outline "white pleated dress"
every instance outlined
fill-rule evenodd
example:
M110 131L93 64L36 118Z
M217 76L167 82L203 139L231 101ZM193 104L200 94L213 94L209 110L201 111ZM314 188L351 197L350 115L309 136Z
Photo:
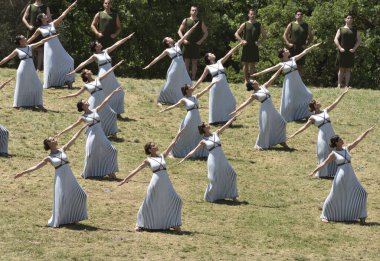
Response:
M255 148L260 149L267 149L271 147L281 143L286 142L286 126L287 124L285 120L275 108L272 102L270 94L268 90L264 86L260 86L260 90L257 91L252 94L256 96L261 103L259 114L259 133L256 141Z
M161 91L157 101L163 104L174 104L178 102L183 96L181 89L184 86L193 84L188 73L183 59L181 50L177 43L176 43L174 47L168 48L165 50L168 52L169 56L172 60L166 75L166 81Z
M90 114L83 114L82 117L89 126L86 130L86 145L85 154L84 169L82 175L83 178L94 177L102 177L114 173L118 171L117 155L117 151L116 149L107 138L101 126L100 121L100 117L97 112L93 110Z
M43 88L56 87L60 87L70 83L74 82L74 75L66 75L70 72L74 70L74 61L72 57L68 54L57 37L55 37L44 43L44 81ZM46 24L48 25L38 27L40 28L41 33L44 38L56 34L56 30L53 23Z
M308 117L313 114L308 110L308 105L312 98L312 94L308 88L306 87L301 78L297 69L297 65L295 59L291 58L288 62L283 62L284 65L283 72L285 76L283 84L280 113L288 123L289 122L303 119Z
M55 168L54 187L52 215L48 222L48 226L53 227L58 227L61 225L68 224L87 219L87 195L77 181L72 172L66 155L64 151L58 149L58 153L50 154L48 157L51 163Z
M166 170L166 163L163 155L158 155L160 156L146 158L149 162L151 170L154 171L143 202L139 209L137 217L137 222L136 226L142 228L155 230L160 229L167 229L179 226L182 224L181 219L182 201L174 189Z
M95 54L96 60L99 68L98 77L102 76L105 73L112 67L112 60L107 51L105 50L99 54ZM104 94L105 98L121 85L119 83L113 71L108 76L101 81L103 89ZM109 102L109 106L118 114L121 114L125 112L124 104L124 100L125 94L124 90L122 89L113 96Z
M329 116L326 110L323 110L321 113L312 115L311 118L314 119L314 125L319 128L318 133L317 146L316 150L317 152L318 164L322 163L329 155L333 149L329 145L330 138L335 135ZM331 162L324 168L316 173L315 176L320 177L334 177L337 171L337 167L335 162Z
M228 115L236 109L236 101L231 91L225 74L225 69L219 59L215 64L207 65L208 70L212 77L212 81L219 81L211 88L209 96L209 123L223 123L228 121L232 116Z
M184 157L197 146L202 139L203 136L198 132L198 127L201 123L201 120L198 108L199 108L198 99L194 96L186 97L185 95L184 99L187 112L186 117L181 121L180 129L186 128L182 134L175 144L172 150L172 155L178 158L182 158ZM208 156L208 152L205 148L201 148L203 149L198 150L192 158L204 158Z
M43 97L42 99L43 91L42 84L38 77L33 61L32 56L32 49L29 44L28 46L16 48L17 53L20 60L21 60L17 70L16 86L14 94L14 100L13 107L19 107L38 106L43 105Z
M2 125L0 123L0 154L8 154L8 147L9 133L7 129Z
M118 133L117 119L117 115L107 103L98 113L100 117L101 125L103 129L105 134L108 136ZM103 102L105 98L103 86L100 81L96 77L95 81L93 81L84 85L86 89L91 95L88 100L89 104L89 110L93 110Z
M207 163L208 171L208 176L209 182L204 195L204 199L209 202L213 202L220 199L224 199L228 198L232 199L238 197L237 180L237 176L235 172L229 163L222 149L220 139L216 133L212 133L211 135L203 139L209 152Z
M366 207L367 201L367 193L360 183L356 176L351 164L351 157L346 147L339 151L334 151L336 158L337 168L337 172L333 181L331 190L327 198L324 203L322 212L321 219L326 219L329 221L353 221L358 219L367 217L367 211Z

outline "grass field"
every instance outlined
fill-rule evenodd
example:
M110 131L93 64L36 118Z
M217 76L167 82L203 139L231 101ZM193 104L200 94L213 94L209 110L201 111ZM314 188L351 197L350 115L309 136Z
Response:
M144 170L122 187L117 187L117 182L106 180L84 180L80 176L83 166L85 139L83 134L68 153L71 167L88 196L88 209L89 219L75 226L66 226L56 229L45 226L51 214L54 168L49 166L16 180L12 179L14 174L35 164L49 153L43 150L42 141L45 137L56 134L80 117L75 105L77 99L57 99L72 92L67 89L44 89L44 103L50 112L44 113L24 109L18 110L12 109L14 81L0 93L0 122L11 132L9 147L11 158L0 158L0 259L5 260L274 260L380 260L380 177L379 170L380 142L379 125L352 153L352 163L358 177L368 193L368 217L366 226L361 226L357 223L322 223L319 218L321 206L331 187L331 181L311 178L306 176L316 165L315 149L318 130L313 126L288 143L297 150L293 152L284 151L279 148L263 151L253 150L258 131L258 115L259 103L255 103L244 111L232 128L226 130L221 137L225 154L238 175L238 186L241 204L226 202L212 204L203 201L203 195L207 182L207 172L206 161L188 161L178 166L179 159L168 159L168 173L177 192L183 200L182 227L183 235L166 232L134 232L137 213L151 176L150 169ZM164 80L139 80L126 78L119 80L126 89L126 115L134 120L119 123L120 135L125 141L113 143L118 148L119 178L123 178L145 159L143 145L149 141L155 141L162 151L176 134L180 122L186 112L183 108L160 114L155 101ZM359 89L352 89L330 115L335 130L348 143L369 127L379 122L380 100L380 91ZM335 88L311 88L314 97L321 101L323 107L332 103L341 91ZM239 105L248 95L243 85L230 84ZM274 86L271 90L274 103L278 109L282 90ZM207 119L208 97L204 96L200 101L202 119ZM0 69L0 83L15 75L15 70ZM289 123L287 129L289 135L300 127L301 123ZM73 130L58 141L62 146L73 134ZM76 89L81 84L77 76Z

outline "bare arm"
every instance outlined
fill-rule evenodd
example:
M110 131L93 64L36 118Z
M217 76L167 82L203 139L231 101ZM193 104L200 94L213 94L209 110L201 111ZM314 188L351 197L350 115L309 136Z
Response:
M84 129L88 127L88 125L83 125L81 129L62 147L63 152L64 151L65 151L69 149L74 143Z
M162 154L164 158L166 158L172 149L179 138L180 136L183 132L186 127L182 128L184 129L179 130L177 134L170 144L167 148L168 149L164 150Z
M180 38L183 38L183 34L184 36L183 32L185 31L186 17L182 22L177 32Z
M117 15L116 20L116 29L114 33L109 36L114 39L115 38L120 34L121 30L121 25L119 17L119 15Z
M340 33L340 29L338 29L335 36L334 41L335 44L338 48L340 52L344 52L345 51L343 47L340 45L339 41Z
M118 88L117 88L106 97L100 105L95 108L95 112L96 110L97 112L102 110L112 97L113 96L119 91L122 89L120 85Z
M309 176L313 176L317 172L328 164L336 159L336 157L334 153L332 151L327 158L312 171L309 175Z
M231 125L234 120L235 122L235 119L241 114L235 114L231 119L220 128L216 130L217 135L218 135L222 134L225 130L226 129Z
M53 21L54 26L55 25L59 25L70 11L75 5L76 5L77 1L74 1L59 17Z
M135 33L134 32L132 33L126 37L118 41L111 46L107 48L106 49L107 53L111 53L112 52L117 48L123 44L131 38Z
M176 43L180 46L195 29L199 22L198 22L192 26L180 39L180 40Z
M221 63L224 64L230 57L243 43L241 42L238 44L229 51L224 57L220 59Z
M244 42L243 43L244 46L247 42L241 38L240 34L241 34L244 28L245 24L244 22L243 24L241 24L237 31L236 31L234 35L236 39L240 42Z
M305 55L308 53L314 48L322 44L320 43L316 43L318 44L315 44L307 48L302 52L299 54L294 56L294 58L296 61L300 59Z
M165 49L161 54L152 60L147 66L142 69L145 70L149 68L160 60L167 55L168 55L168 53Z
M356 147L367 135L370 132L374 130L372 129L374 129L376 125L373 126L365 131L364 133L359 136L356 140L349 144L348 143L347 149L350 151Z
M241 111L242 110L254 100L257 99L257 98L255 94L252 94L246 101L239 106L236 110L229 114L232 115L233 115Z
M289 47L293 47L293 45L294 44L290 43L290 41L289 37L291 28L291 23L289 23L284 32L283 37L284 40L286 45Z
M0 85L0 91L2 89L15 78L13 77L9 79L8 80L1 84Z
M180 164L187 159L191 157L200 149L204 146L205 146L205 144L203 140L201 140L198 145L183 158L178 164Z
M125 179L118 184L118 186L124 185L123 184L128 182L130 179L144 168L149 165L149 164L148 160L144 160L142 164L141 164L135 169L131 172L130 173Z
M41 29L37 28L33 35L29 38L27 40L27 44L31 44L29 43L33 42L34 39L41 34L40 30Z
M192 88L195 89L205 78L209 72L209 70L207 68L206 66L202 74L198 80Z
M99 38L103 37L103 34L97 30L97 26L99 23L99 13L97 13L94 17L94 18L91 24L91 30L94 32L98 39Z
M96 56L94 55L93 54L90 58L83 62L76 68L71 72L66 75L70 75L75 73L79 71L85 67L87 65L95 61L96 60Z
M48 18L48 22L51 22L52 20L52 16L50 10L49 6L48 8L47 6L46 15Z
M59 98L69 98L76 97L83 93L83 92L87 89L83 86L80 90L72 94L70 94Z
M357 40L353 48L349 50L350 52L354 53L361 43L361 39L358 31L357 33Z
M27 27L29 31L32 31L34 27L32 26L34 25L29 24L27 20L27 19L29 16L30 9L30 5L28 5L23 15L22 20L22 21L26 27Z
M56 138L69 131L79 125L79 124L84 120L80 117L76 122L69 126L65 129L59 133L55 136Z
M36 165L24 171L17 173L14 177L15 179L20 177L24 175L25 174L32 172L41 168L46 165L49 161L49 160L47 157L45 158L40 162Z
M98 77L99 81L102 81L104 79L112 72L124 62L124 60L122 60L120 61L108 70L105 73Z
M2 65L8 62L8 61L12 59L17 55L17 51L15 49L13 52L4 58L0 61L0 65Z
M309 127L310 127L311 124L313 124L314 120L310 117L306 124L304 125L293 134L287 138L289 139L287 140L291 139L297 135L305 130Z
M201 45L207 37L208 35L208 29L205 24L206 23L202 22L202 29L203 35L201 39L196 43L199 45Z
M283 68L283 64L277 71L264 85L267 89L279 75L282 72Z
M209 85L203 90L196 94L195 95L196 98L200 98L202 96L212 88L218 81L215 81L213 82Z
M256 73L252 74L251 77L256 77L266 73L269 72L277 70L283 66L283 65L284 64L280 63L276 65L263 70L263 71Z
M43 39L40 41L36 43L32 44L30 44L31 48L34 49L42 45L46 42L53 38L57 37L60 35L58 34L54 35L52 35Z
M168 111L175 108L180 106L180 105L184 104L184 100L182 99L180 100L175 104L170 106L169 106L164 109L160 111L159 112L161 113L167 111Z
M327 112L329 112L335 108L336 106L341 100L345 95L351 88L349 87L350 88L345 88L344 92L329 106L326 108Z

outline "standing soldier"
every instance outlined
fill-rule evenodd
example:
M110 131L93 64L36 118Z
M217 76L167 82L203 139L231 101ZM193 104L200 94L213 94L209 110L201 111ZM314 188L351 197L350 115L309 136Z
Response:
M250 76L255 72L255 65L259 60L259 50L258 46L265 41L267 36L265 31L263 27L260 23L256 21L256 12L254 9L250 9L248 13L248 21L240 25L239 29L235 33L236 39L243 43L243 47L242 51L241 62L243 63L244 83L248 81ZM259 40L261 34L261 43ZM242 37L240 36L242 33Z
M313 39L313 35L312 34L311 29L308 24L303 21L303 14L302 10L298 9L295 13L295 21L288 24L284 33L283 38L285 42L289 49L291 57L301 53L311 43ZM297 61L298 70L301 78L303 74L303 66L305 63L305 56L303 58Z
M184 41L183 50L183 55L187 71L190 72L189 67L191 61L191 76L192 80L196 80L197 66L198 60L200 57L200 46L207 37L208 35L208 31L206 26L203 21L198 18L198 8L195 6L191 6L190 14L190 18L185 18L181 24L178 31L178 35L182 38L185 33L193 26L199 21L199 24L189 37Z

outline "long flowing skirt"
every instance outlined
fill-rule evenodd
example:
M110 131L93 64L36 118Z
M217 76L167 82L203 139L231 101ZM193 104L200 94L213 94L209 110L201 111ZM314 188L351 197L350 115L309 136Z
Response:
M0 123L0 154L3 153L8 154L8 145L9 133L7 129L2 125Z
M322 163L329 155L331 153L332 149L329 145L329 141L331 137L335 134L331 124L327 123L325 124L319 128L318 134L317 145L317 152L318 164ZM334 161L330 163L326 166L326 167L317 172L315 176L320 177L334 177L336 173L337 169L337 167L335 161Z
M286 141L286 127L287 123L274 107L271 99L268 99L262 103L260 108L259 115L259 133L256 141L255 148L260 149L266 149Z
M109 105L116 113L117 114L121 114L125 112L124 102L125 92L123 89L119 91L110 99L109 104ZM113 91L119 87L120 85L113 71L108 76L101 81L101 83L103 88L104 96L107 97ZM98 77L102 75L109 70L112 66L110 63L108 63L104 65L99 67Z
M204 195L204 199L209 202L213 202L220 199L231 198L238 197L237 182L237 176L235 172L227 160L221 147L217 147L210 151L207 162L208 170L208 176L209 182Z
M211 88L209 96L209 123L219 123L226 122L233 116L228 115L236 109L236 101L231 91L228 83L226 78L224 74L219 74L221 75L215 76L213 80L220 80Z
M178 102L183 96L181 89L185 84L191 85L192 83L190 77L187 72L185 64L181 56L173 59L167 72L166 81L162 89L158 98L158 103L169 104L174 104Z
M202 139L202 135L199 134L198 127L201 123L199 112L196 108L195 110L188 111L185 118L181 123L180 128L181 129L185 128L184 132L181 135L179 139L175 144L172 150L173 157L183 158L184 157L197 146ZM204 147L196 152L193 158L204 158L208 156L208 152Z
M17 70L16 86L14 94L14 100L13 107L19 107L36 106L43 105L43 97L42 99L43 91L42 85L36 72L32 59L26 59L21 61Z
M86 129L86 155L84 165L84 170L82 174L82 178L95 177L102 177L114 173L118 171L117 154L117 150L106 137L100 125L101 124L96 124Z
M333 182L331 190L324 203L321 218L331 221L353 221L360 218L367 218L367 212L366 208L367 198L367 193L358 180L350 163L340 166L339 166Z
M87 196L75 178L68 164L66 164L57 169L56 170L54 181L54 191L53 200L52 215L48 222L48 226L53 227L58 227L61 225L68 224L76 222L87 219L87 208L86 204L87 200Z
M282 95L281 102L280 113L284 118L288 122L294 121L302 119L309 117L312 113L308 111L308 105L312 98L312 94L308 88L304 84L297 70L285 75L283 83Z
M175 191L171 182L167 174L166 170L161 170L153 174L143 202L138 212L137 219L137 226L142 228L151 229L167 229L182 225L181 219L182 201Z
M43 88L55 87L59 87L74 82L74 75L66 75L70 72L74 70L74 62L73 58L69 55L63 47L58 38L51 39L44 44L44 81Z

